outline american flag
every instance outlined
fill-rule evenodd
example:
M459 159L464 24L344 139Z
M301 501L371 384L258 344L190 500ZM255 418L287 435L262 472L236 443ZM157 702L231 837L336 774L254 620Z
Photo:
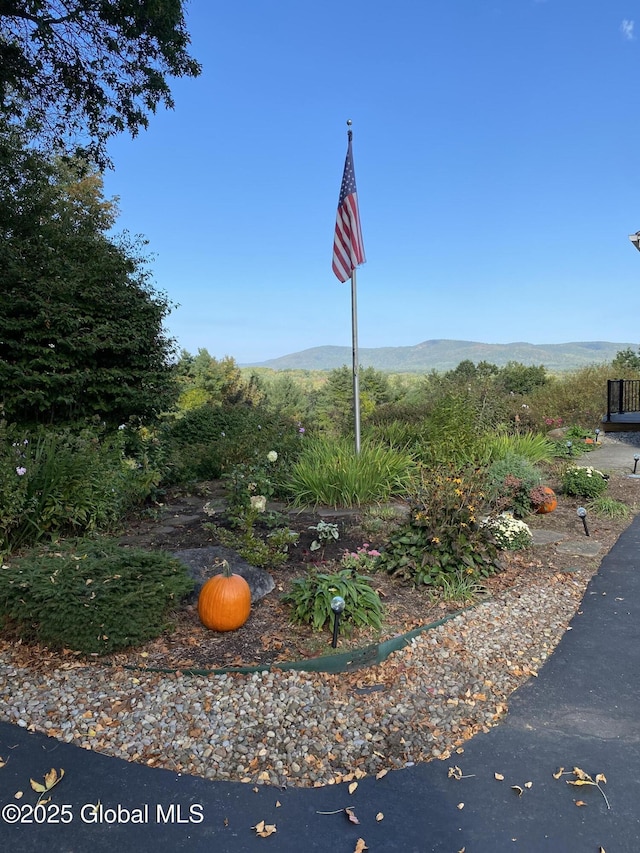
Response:
M341 282L347 281L356 267L365 262L365 258L359 213L352 150L351 132L348 134L348 147L339 198L334 238L332 270Z

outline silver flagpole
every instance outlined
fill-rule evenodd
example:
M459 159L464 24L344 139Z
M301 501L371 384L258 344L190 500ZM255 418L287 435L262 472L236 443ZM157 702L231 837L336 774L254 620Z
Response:
M353 382L353 402L354 418L355 440L355 450L357 456L360 452L360 408L359 385L359 368L358 345L357 310L356 270L354 267L351 274L352 327L352 360Z

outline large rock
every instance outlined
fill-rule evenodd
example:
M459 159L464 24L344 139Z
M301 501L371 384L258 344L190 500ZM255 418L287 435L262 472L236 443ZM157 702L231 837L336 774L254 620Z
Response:
M221 560L226 560L234 573L243 576L250 586L252 603L258 600L273 590L275 586L272 576L265 570L249 564L233 550L220 546L209 546L203 548L187 549L173 552L173 556L180 560L188 566L190 573L196 584L193 595L197 596L204 583L211 577L222 572Z

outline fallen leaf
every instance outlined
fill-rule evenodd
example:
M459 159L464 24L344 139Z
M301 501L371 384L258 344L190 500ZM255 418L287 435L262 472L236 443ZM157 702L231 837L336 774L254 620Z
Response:
M376 774L375 779L378 780L382 779L385 775L386 776L389 771L386 768L381 770Z
M464 808L464 804L463 802L459 802L457 806L458 810L462 810Z
M358 782L353 782L348 786L348 790L350 794L353 794L355 790L356 790L358 786Z
M505 777L503 776L505 775L495 772L494 774L494 778L499 781L503 781Z
M585 801L579 800L575 800L577 801L574 801L576 806L581 807L585 806L587 805Z
M575 780L567 780L567 784L574 786L595 786L596 783L589 779L584 779L580 778Z
M600 783L601 782L605 783L608 781L607 780L604 774L597 774L595 778L596 783Z
M260 837L268 837L276 832L276 824L266 824L264 820L262 820L252 828L256 833Z
M452 766L454 767L449 767L448 772L448 778L454 778L457 780L461 779L463 775L462 770L457 766Z
M378 812L375 818L378 822L383 820L384 819L384 815L382 812Z
M275 804L276 809L277 808L281 807L281 802L277 800Z
M363 851L369 849L365 842L363 838L358 838L356 845L354 849L354 853L363 853Z
M21 799L23 796L23 791L20 790L16 792L14 796L15 799Z
M559 779L562 775L564 772L564 767L560 767L556 772L552 774L554 779Z
M593 781L590 776L578 767L574 767L572 772L579 780L592 782Z
M521 797L523 793L523 788L517 785L514 785L510 788L516 792L519 797Z
M529 789L532 787L533 783L534 782L529 781L524 784L525 789L526 788Z
M349 821L355 824L359 824L360 822L354 812L352 808L346 807L344 811Z

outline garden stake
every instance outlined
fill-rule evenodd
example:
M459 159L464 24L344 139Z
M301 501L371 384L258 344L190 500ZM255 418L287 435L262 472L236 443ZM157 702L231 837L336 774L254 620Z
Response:
M334 614L334 621L333 630L332 647L336 649L338 640L339 626L340 616L344 609L345 605L345 600L340 596L334 596L330 602L331 608Z
M635 454L633 458L634 458L634 464L633 473L635 476L637 469L638 461L640 461L640 454Z
M579 507L577 510L577 514L581 519L584 527L585 535L590 536L587 524L587 510L583 507Z

